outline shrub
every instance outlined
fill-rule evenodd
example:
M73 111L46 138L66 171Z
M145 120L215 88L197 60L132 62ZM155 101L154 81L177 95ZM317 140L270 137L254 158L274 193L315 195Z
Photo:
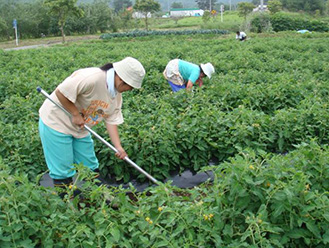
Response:
M329 31L329 26L327 23L317 20L310 20L300 17L294 17L288 14L279 12L275 14L270 17L271 23L274 31L279 32L277 31L296 30L303 29L307 29L311 31L325 32Z
M271 24L270 17L269 15L265 13L261 13L254 16L251 21L251 31L253 32L260 33L264 32L272 30L271 29Z
M165 35L181 35L202 34L226 34L230 33L226 30L210 29L206 30L178 30L158 31L140 31L138 30L129 32L119 33L112 33L104 34L99 37L102 39L109 39L117 37L139 37L144 36Z

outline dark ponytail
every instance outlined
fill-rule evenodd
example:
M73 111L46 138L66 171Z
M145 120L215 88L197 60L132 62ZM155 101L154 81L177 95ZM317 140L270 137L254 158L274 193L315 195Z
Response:
M205 74L201 66L202 65L199 65L200 71L201 73Z
M106 71L112 68L113 68L113 64L112 63L108 63L100 67L101 70Z

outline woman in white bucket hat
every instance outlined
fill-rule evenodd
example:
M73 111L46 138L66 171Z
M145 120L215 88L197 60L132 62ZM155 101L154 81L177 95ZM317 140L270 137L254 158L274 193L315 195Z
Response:
M203 79L206 75L210 79L215 70L211 63L202 64L198 65L182 60L178 59L174 59L169 62L166 67L163 73L164 76L170 85L172 89L172 91L176 92L182 89L191 89L195 83L201 87L203 84Z
M247 36L245 32L241 31L237 31L236 34L236 39L242 41L246 41L247 40Z
M39 111L39 130L46 161L48 167L55 186L63 187L70 184L75 173L73 164L77 164L82 163L93 171L98 172L99 163L95 155L93 141L89 132L82 127L86 124L90 128L104 120L110 137L113 144L117 150L116 156L123 160L127 155L121 144L117 126L123 122L123 118L121 110L122 102L122 93L137 88L141 88L142 82L145 75L145 70L141 63L136 59L131 57L127 57L120 61L113 63L109 63L99 68L95 67L81 69L76 71L62 82L51 95L52 100L63 106L67 111L71 113L72 117L68 117L64 112L49 100L45 100Z

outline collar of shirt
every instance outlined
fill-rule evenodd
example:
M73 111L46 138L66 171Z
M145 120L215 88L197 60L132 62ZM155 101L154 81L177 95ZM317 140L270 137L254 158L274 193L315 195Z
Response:
M115 89L114 82L114 74L115 72L113 68L112 68L107 71L106 79L107 81L108 90L110 94L112 99L116 97L117 93L117 90Z

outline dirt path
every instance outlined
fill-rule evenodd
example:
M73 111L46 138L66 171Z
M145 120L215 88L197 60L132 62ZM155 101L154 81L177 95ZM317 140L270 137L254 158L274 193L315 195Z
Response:
M5 51L17 50L30 49L42 47L48 47L52 45L61 44L62 44L62 37L52 37L50 38L29 39L19 41L19 45L17 47L15 41L15 40L8 41L4 42L0 42L0 49L2 49ZM88 40L99 39L100 35L86 35L84 36L67 36L66 39L66 43L79 42L79 41Z

